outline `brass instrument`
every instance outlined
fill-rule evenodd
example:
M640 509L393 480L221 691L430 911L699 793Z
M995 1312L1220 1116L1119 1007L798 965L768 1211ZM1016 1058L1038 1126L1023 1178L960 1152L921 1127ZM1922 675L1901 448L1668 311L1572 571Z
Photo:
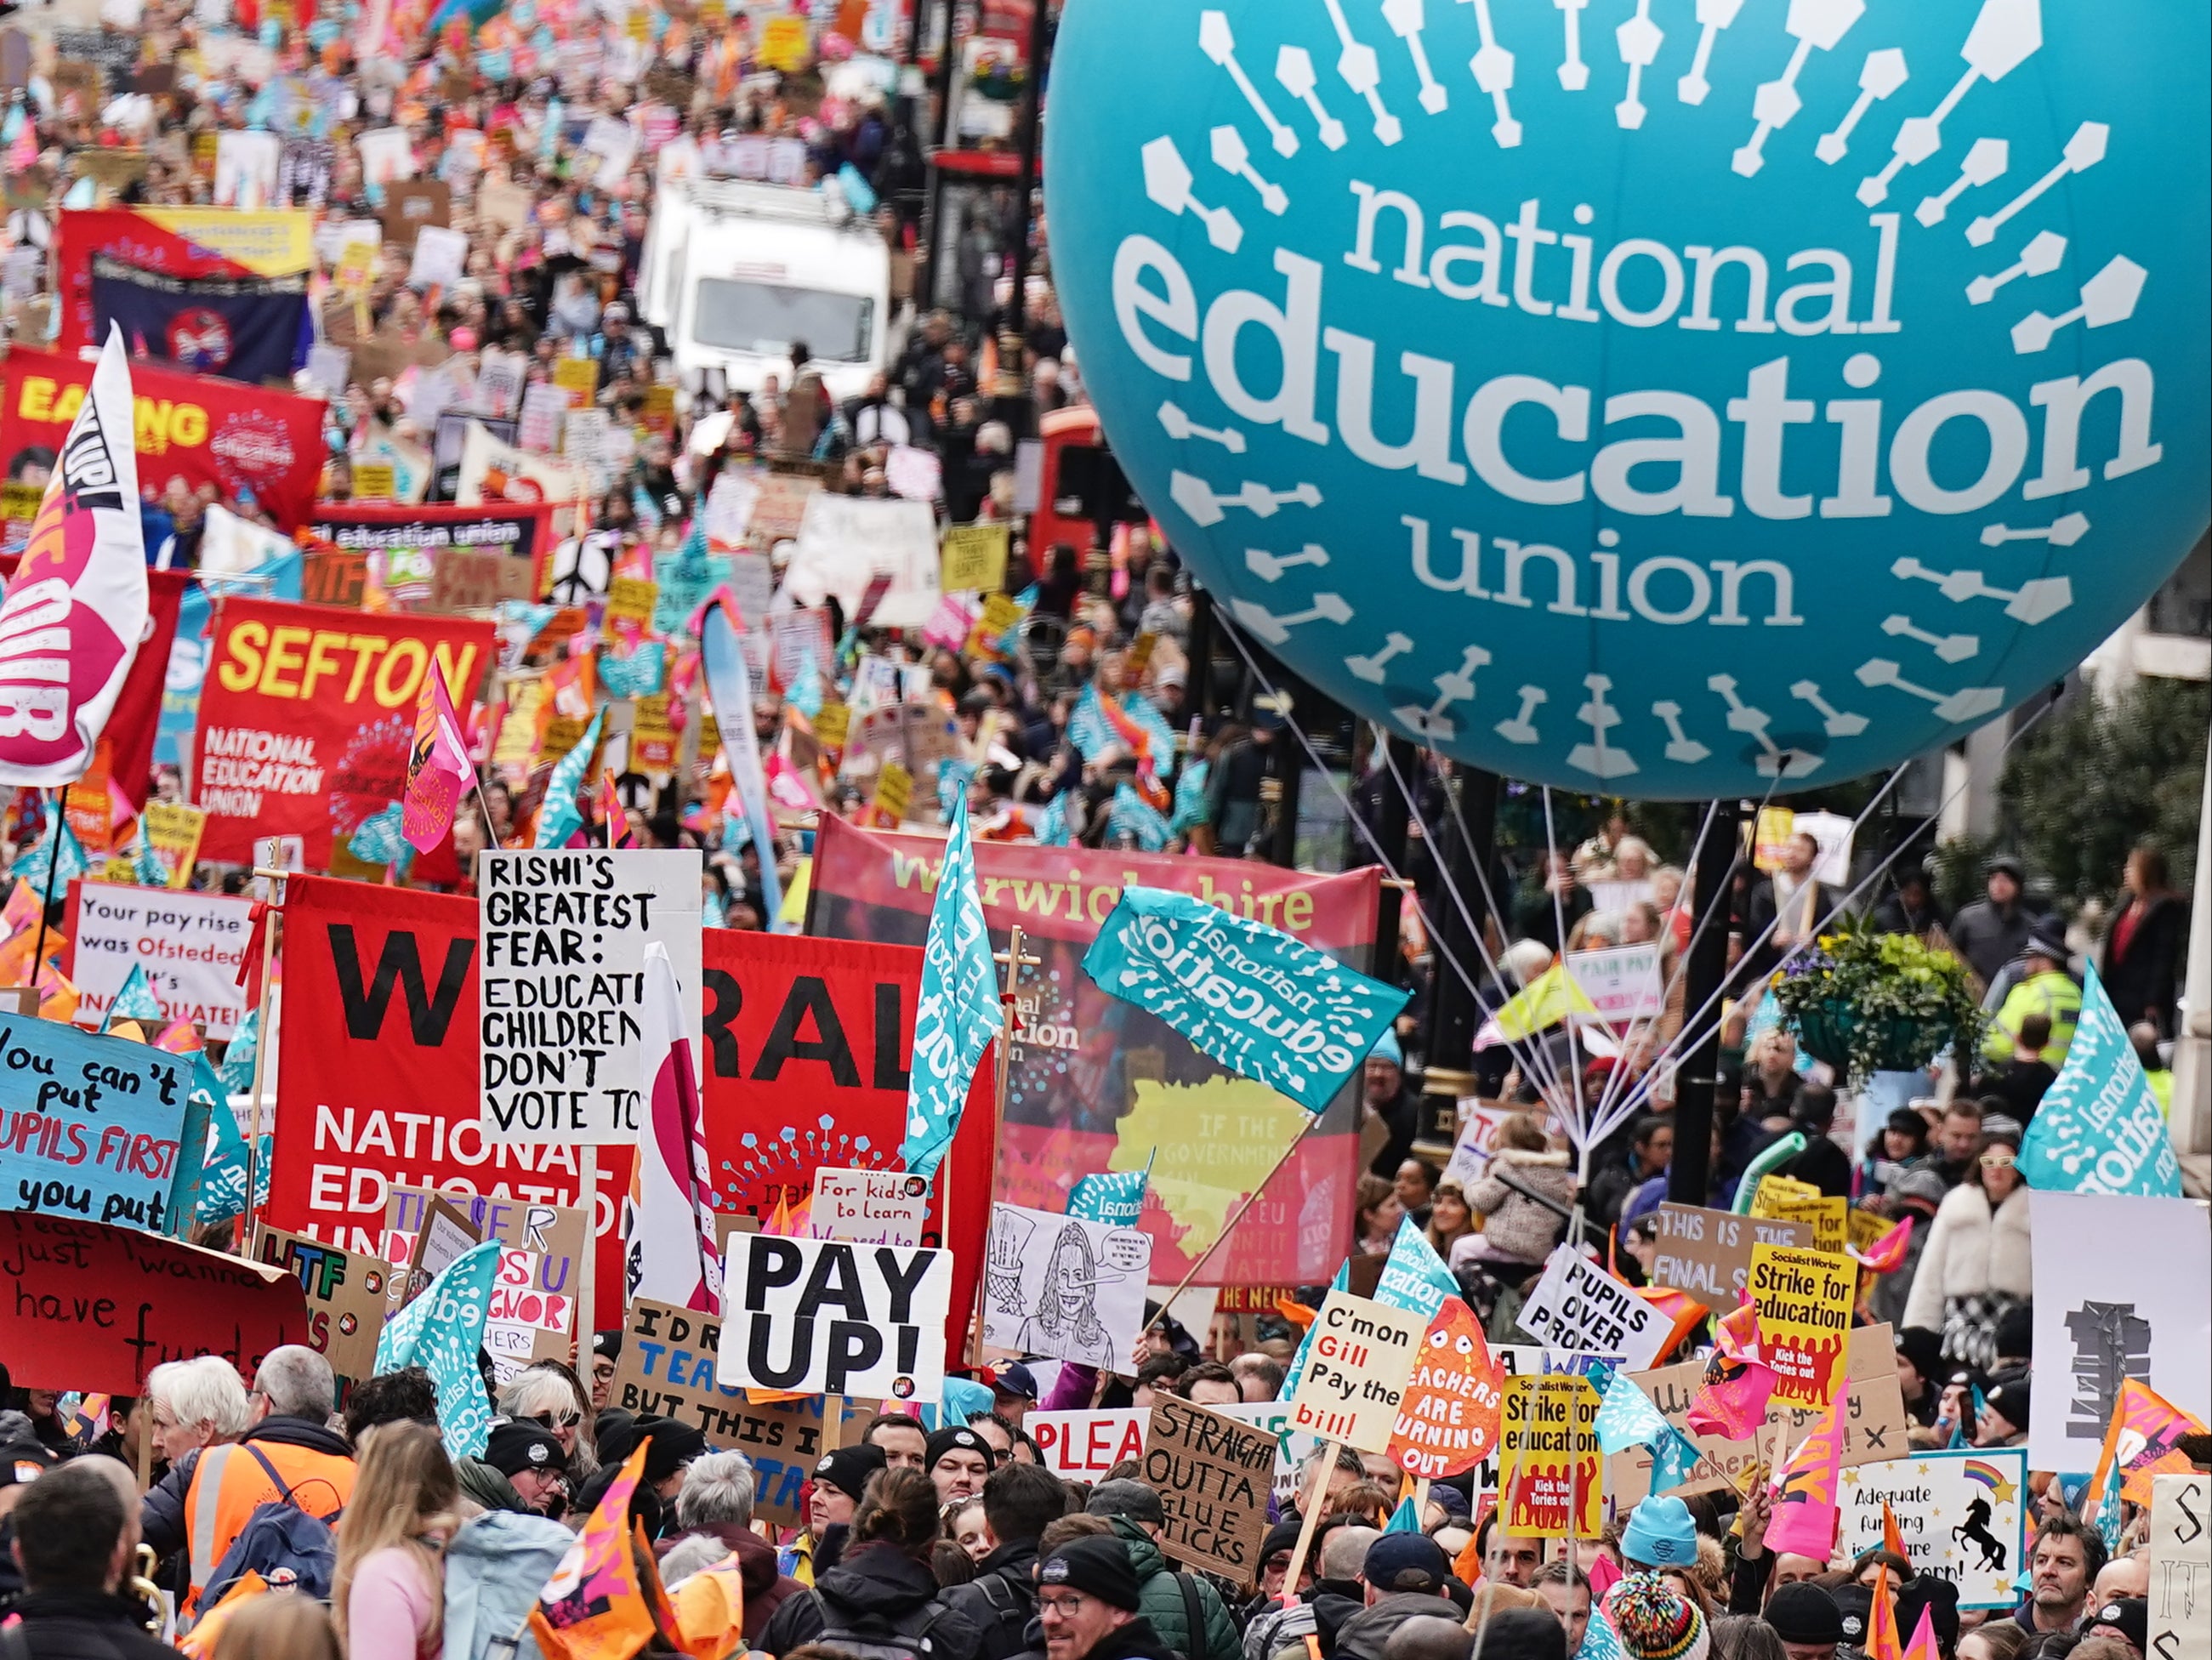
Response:
M160 1639L167 1623L167 1605L163 1594L152 1578L158 1561L153 1548L142 1542L137 1548L133 1573L126 1578L122 1594L144 1605L148 1612L143 1622L149 1634Z

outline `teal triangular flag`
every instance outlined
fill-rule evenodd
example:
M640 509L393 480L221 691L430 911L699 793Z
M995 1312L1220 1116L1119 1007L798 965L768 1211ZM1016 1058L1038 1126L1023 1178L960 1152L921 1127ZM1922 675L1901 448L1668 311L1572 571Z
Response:
M125 981L116 994L109 1011L109 1018L165 1024L167 1017L154 992L143 963L134 963Z
M252 1089L254 1067L258 1044L258 1008L249 1011L234 1031L217 1075L227 1095L249 1095Z
M562 848L584 824L577 799L592 753L597 746L605 715L604 705L594 714L581 739L551 767L533 838L534 848Z
M54 829L17 860L11 873L43 894L51 880L56 888L87 873L90 866L81 843L57 808L53 812ZM56 844L59 841L58 869L49 874L49 866L56 858Z
M1635 1444L1655 1445L1671 1426L1625 1371L1613 1377L1605 1392L1594 1426L1601 1449L1609 1456L1619 1453Z
M426 1367L435 1387L441 1432L449 1457L480 1457L488 1441L492 1414L477 1361L488 1316L491 1288L503 1245L493 1239L473 1247L452 1262L415 1300L384 1326L379 1339L374 1368L379 1376L414 1365Z
M1287 1370L1285 1380L1279 1392L1279 1400L1289 1401L1296 1393L1315 1340L1315 1327L1309 1326ZM1349 1290L1349 1260L1347 1256L1333 1278L1330 1289Z
M2038 1190L2182 1197L2179 1162L2165 1119L2123 1023L2093 967L2085 962L2080 1018L2059 1074L2045 1091L2021 1142L2018 1156L2020 1177Z
M1418 1534L1423 1532L1419 1512L1415 1507L1413 1497L1409 1493L1401 1499L1384 1529L1385 1534Z
M1652 1493L1662 1493L1680 1486L1690 1480L1702 1456L1693 1442L1671 1424L1664 1425L1663 1433L1651 1444L1653 1464L1650 1483Z

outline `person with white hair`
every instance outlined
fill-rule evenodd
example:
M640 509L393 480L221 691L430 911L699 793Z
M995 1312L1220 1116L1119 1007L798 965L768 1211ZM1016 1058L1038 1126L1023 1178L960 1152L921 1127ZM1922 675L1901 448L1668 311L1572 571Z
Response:
M151 1407L151 1426L155 1452L173 1468L191 1453L212 1444L238 1440L252 1421L247 1395L235 1368L217 1356L203 1356L186 1360L167 1362L155 1366L148 1377L145 1395Z
M572 1483L578 1489L599 1468L587 1422L588 1400L577 1381L563 1369L542 1361L519 1372L497 1392L496 1410L504 1418L533 1422L550 1432L561 1444Z
M664 1578L672 1577L668 1564L693 1572L733 1553L744 1592L744 1631L749 1641L758 1640L776 1608L805 1589L797 1580L779 1572L775 1548L752 1530L757 1489L756 1470L744 1453L718 1450L697 1458L688 1466L675 1500L676 1530L658 1547L664 1557ZM712 1551L702 1562L697 1554L703 1547Z

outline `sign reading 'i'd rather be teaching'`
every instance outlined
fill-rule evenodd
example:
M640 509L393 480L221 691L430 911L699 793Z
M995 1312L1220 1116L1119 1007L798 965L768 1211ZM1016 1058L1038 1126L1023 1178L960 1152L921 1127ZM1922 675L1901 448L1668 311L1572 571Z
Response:
M1553 784L1679 799L1856 775L1972 727L2069 668L2151 593L2208 524L2207 447L2208 13L2141 0L2086 8L2009 0L1900 7L1819 0L1753 6L1419 4L1127 2L1074 9L1057 42L1046 178L1066 321L1108 435L1149 508L1242 629L1360 714L1462 758Z

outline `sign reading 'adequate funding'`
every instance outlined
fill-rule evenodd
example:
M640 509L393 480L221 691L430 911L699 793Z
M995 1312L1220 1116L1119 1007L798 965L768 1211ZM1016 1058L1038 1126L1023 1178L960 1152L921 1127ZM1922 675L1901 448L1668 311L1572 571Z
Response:
M720 1383L746 1389L934 1402L943 1394L945 1322L951 1295L952 1256L944 1250L738 1233L729 1237L724 1277L724 1317L715 1376Z
M641 1098L660 1058L646 1055L640 1015L645 993L644 951L656 940L667 948L684 994L683 1014L696 1071L702 1019L701 860L696 851L575 849L532 852L487 850L479 863L481 1079L484 1137L496 1143L634 1144L639 1129Z
M1419 1317L1346 1292L1330 1290L1316 1316L1312 1346L1291 1403L1291 1427L1364 1451L1386 1453L1425 1328Z
M1951 740L2065 672L2156 590L2209 522L2201 457L2212 444L2203 252L2211 236L2206 8L2136 0L2084 7L2008 0L1887 8L1836 0L1754 5L1564 5L1286 6L1275 0L1132 0L1073 10L1056 42L1045 175L1059 296L1106 435L1146 507L1237 625L1327 693L1402 738L1545 785L1686 800L1856 776Z
M2029 1505L2027 1450L2018 1447L1917 1451L1908 1456L1844 1468L1839 1475L1839 1550L1849 1558L1884 1546L1886 1507L1895 1523L1915 1575L1931 1574L1957 1587L1961 1608L2009 1608L2017 1605L2030 1580L2024 1519Z

